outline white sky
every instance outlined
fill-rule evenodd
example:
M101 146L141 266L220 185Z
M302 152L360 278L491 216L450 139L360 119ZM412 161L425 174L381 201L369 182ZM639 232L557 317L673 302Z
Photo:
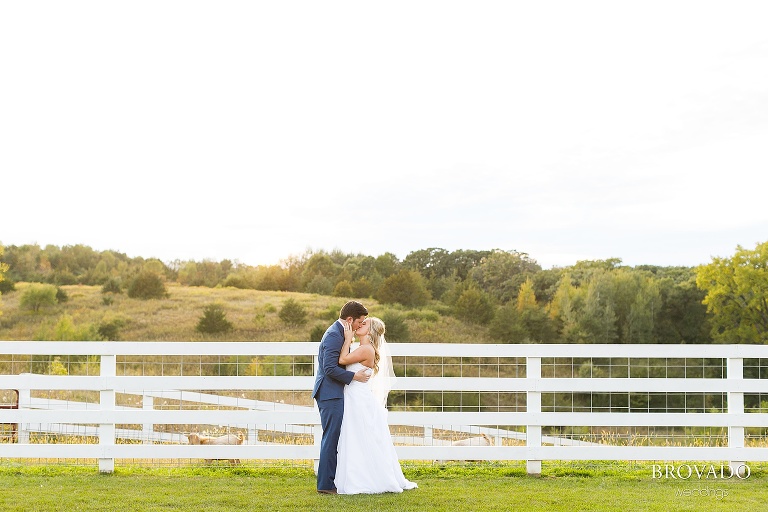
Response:
M527 252L544 267L571 265L581 259L621 258L626 264L695 265L768 240L768 29L768 2L706 1L617 2L349 1L103 1L0 2L0 244L78 244L160 259L230 259L253 265L272 263L310 248L378 255L390 251L402 258L417 249L503 249Z

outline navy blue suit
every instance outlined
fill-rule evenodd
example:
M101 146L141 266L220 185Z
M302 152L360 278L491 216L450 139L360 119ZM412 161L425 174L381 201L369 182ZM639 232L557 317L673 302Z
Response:
M347 370L338 363L341 349L344 341L344 330L340 321L336 321L325 332L320 343L318 356L319 367L314 386L312 396L317 402L321 418L322 434L319 463L317 475L317 490L335 490L334 482L337 463L337 449L344 409L344 386L353 381L354 373Z

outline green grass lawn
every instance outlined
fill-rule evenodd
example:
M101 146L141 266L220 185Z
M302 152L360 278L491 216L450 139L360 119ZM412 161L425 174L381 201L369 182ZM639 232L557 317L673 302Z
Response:
M520 465L405 466L406 477L419 483L419 488L402 494L331 496L316 494L312 470L302 468L250 468L246 467L160 468L118 467L113 475L101 475L92 467L22 465L4 461L0 466L0 511L204 511L313 510L437 511L483 510L496 511L673 511L763 510L768 500L765 469L753 468L751 478L744 480L671 480L653 479L650 464L632 465L610 463L605 467L564 463L546 465L542 477L527 476Z

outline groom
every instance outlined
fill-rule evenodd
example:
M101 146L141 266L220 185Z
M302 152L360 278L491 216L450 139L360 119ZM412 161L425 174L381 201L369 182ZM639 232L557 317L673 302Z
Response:
M364 369L355 373L348 371L338 363L341 349L344 341L344 329L356 330L361 327L369 311L359 302L349 301L342 307L339 317L325 332L320 343L318 356L319 364L312 396L317 402L321 418L322 434L319 464L317 475L317 492L325 494L337 494L334 482L337 463L337 448L344 411L344 386L354 380L366 383L370 377Z

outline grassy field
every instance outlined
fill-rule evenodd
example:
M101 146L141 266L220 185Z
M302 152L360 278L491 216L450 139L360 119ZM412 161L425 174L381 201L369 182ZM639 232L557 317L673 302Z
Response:
M171 283L167 285L169 298L145 300L133 299L123 294L109 294L112 303L105 303L101 288L97 286L72 285L60 287L69 295L69 300L36 313L19 308L20 296L29 283L16 283L16 290L2 296L2 315L0 319L0 340L38 340L42 329L56 323L62 315L70 315L76 325L98 324L118 318L126 324L120 330L120 339L134 341L308 341L310 331L317 326L325 328L338 317L339 310L347 299L313 294L221 288L189 287ZM400 310L408 327L409 339L390 341L479 343L492 342L485 327L472 326L427 308L423 310ZM205 306L214 303L220 303L234 329L226 334L208 335L198 333L195 328ZM288 326L278 316L280 308L288 298L293 298L307 309L307 322L298 326ZM384 306L372 299L365 299L365 303L372 315L380 316L399 308L392 306Z
M406 477L419 483L419 488L402 494L339 496L317 495L311 470L302 468L183 468L165 469L123 468L110 475L99 475L94 468L55 466L27 466L5 463L0 466L0 509L4 511L177 511L204 510L212 512L242 510L336 510L341 509L391 511L569 511L674 511L764 510L768 497L764 471L755 469L747 480L672 480L654 479L649 465L611 465L603 469L565 464L546 465L542 478L526 476L520 466L476 466L437 467L429 465L405 467Z

